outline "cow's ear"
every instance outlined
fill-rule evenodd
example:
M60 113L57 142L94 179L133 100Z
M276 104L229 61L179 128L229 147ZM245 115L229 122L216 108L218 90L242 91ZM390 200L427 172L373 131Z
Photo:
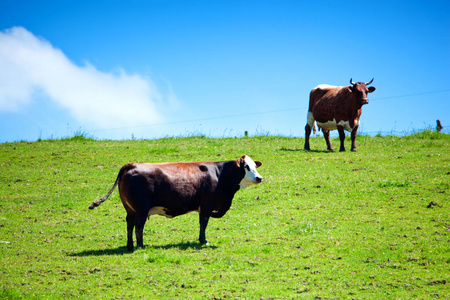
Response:
M237 166L240 167L241 165L244 166L245 164L245 156L244 154L241 158L236 161Z
M262 164L262 162L260 161L255 161L256 167L257 168L261 166Z
M377 89L375 87L369 87L368 89L370 94L371 93L373 92Z
M239 160L235 160L237 161L235 162L237 167L239 168L240 166L240 159L237 159Z
M243 155L239 160L241 166L244 167L245 165L245 157L247 156Z

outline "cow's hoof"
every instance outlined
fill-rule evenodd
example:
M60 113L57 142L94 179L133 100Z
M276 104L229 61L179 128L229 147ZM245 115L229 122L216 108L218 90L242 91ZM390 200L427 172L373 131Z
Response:
M129 247L131 246L127 246L127 250L130 252L133 252L134 251L134 247L133 246Z
M206 239L200 240L199 238L199 242L203 245L208 245L208 243Z
M357 152L357 149L355 148L350 150L353 152Z

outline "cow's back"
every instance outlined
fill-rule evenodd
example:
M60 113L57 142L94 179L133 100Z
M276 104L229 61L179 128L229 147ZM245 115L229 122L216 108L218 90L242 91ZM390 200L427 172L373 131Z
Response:
M325 85L320 85L313 89L310 93L310 110L318 105L322 106L325 104L335 101L339 92L342 88L342 87L333 86L323 84Z
M321 122L325 122L333 120L337 117L341 117L343 113L342 109L346 107L348 95L346 95L346 87L335 86L327 85L319 85L311 91L310 95L310 99L309 110L313 115L315 120Z
M176 216L191 211L198 210L202 194L206 193L212 189L215 181L212 175L213 165L194 163L163 163L159 164L142 163L138 164L132 164L134 168L129 168L123 175L119 185L120 196L125 207L131 207L136 210L148 210L154 207L163 207L167 208L167 214L171 216Z

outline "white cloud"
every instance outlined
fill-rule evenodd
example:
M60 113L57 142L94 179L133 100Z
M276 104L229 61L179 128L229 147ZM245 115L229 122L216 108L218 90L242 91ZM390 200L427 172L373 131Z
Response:
M52 46L48 41L37 37L22 27L14 27L0 33L0 112L17 112L33 101L37 101L36 92L42 92L59 105L69 110L73 116L81 122L105 128L155 124L163 121L162 107L174 107L178 102L169 84L168 94L163 96L151 79L137 74L129 75L123 70L107 73L101 72L89 63L81 67L76 65L68 59L62 51Z

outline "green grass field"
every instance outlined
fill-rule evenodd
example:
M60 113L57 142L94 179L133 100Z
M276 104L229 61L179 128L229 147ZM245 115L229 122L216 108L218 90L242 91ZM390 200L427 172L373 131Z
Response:
M424 131L408 136L357 136L358 152L328 153L322 137L311 138L311 152L303 151L304 139L272 136L215 139L203 137L169 138L156 140L100 141L78 136L65 139L0 144L0 299L59 299L63 297L89 299L364 299L450 299L450 135ZM144 234L145 248L129 253L126 249L126 215L116 190L108 200L93 211L87 207L110 189L121 166L129 162L232 160L239 158L243 153L264 163L258 170L263 177L263 183L238 192L228 213L222 219L211 219L205 234L210 244L202 247L198 242L198 214L192 213L171 219L153 215L146 224ZM333 144L338 146L338 139L333 139Z

